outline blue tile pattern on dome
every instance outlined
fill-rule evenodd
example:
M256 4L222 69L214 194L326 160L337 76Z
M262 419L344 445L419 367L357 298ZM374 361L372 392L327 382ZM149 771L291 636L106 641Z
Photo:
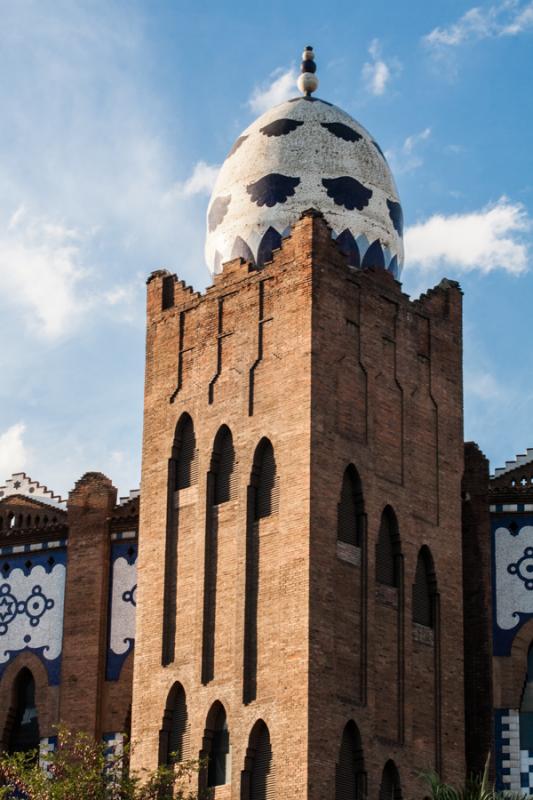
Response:
M395 229L401 237L403 234L403 212L400 203L387 199L387 204L389 211L390 218L393 223Z
M233 244L231 255L231 260L239 257L246 261L254 262L254 258L253 254L251 250L245 241L239 236L237 236Z
M269 227L263 237L259 246L257 260L258 266L262 266L267 262L272 260L272 251L281 247L281 234L272 227Z
M271 123L261 128L260 132L269 137L286 135L296 130L296 129L304 124L302 121L295 120L287 118L282 118Z
M223 197L217 197L210 207L208 218L208 228L210 232L214 231L223 220L228 210L229 205L231 201L231 195Z
M348 262L383 265L398 279L403 264L402 215L397 191L392 174L381 149L365 128L341 109L312 95L317 90L318 80L314 72L314 53L307 47L302 57L302 72L297 81L302 94L265 112L240 135L219 172L208 209L208 227L205 250L207 263L213 275L220 272L225 262L238 257L260 266L270 259L272 250L279 246L278 236L285 237L307 209L314 208L323 215ZM232 199L228 206L220 208L219 197Z
M363 268L369 268L374 267L385 268L385 260L383 250L379 240L375 240L369 247L363 258L362 265Z
M228 153L227 158L228 158L234 154L249 136L243 135L237 138L237 139Z
M352 210L356 209L361 210L367 206L372 196L373 192L356 179L348 176L344 176L337 178L327 178L322 179L322 184L326 188L328 196L332 198L337 205L341 205L348 210Z
M287 176L277 173L272 173L247 186L246 189L252 200L259 206L265 206L272 207L279 203L284 203L291 196L295 194L296 187L300 184L300 178L296 177Z
M342 253L347 256L349 265L356 267L360 267L361 260L360 257L360 252L354 237L349 229L344 229L339 235L336 240L338 246Z
M331 123L322 122L321 125L332 134L345 141L355 142L362 139L362 135L360 134L352 128L342 123L335 122Z

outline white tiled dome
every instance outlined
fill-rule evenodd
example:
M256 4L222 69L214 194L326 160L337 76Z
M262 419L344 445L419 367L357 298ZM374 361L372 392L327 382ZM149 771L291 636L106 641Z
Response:
M397 191L390 169L377 143L362 126L341 109L314 97L297 97L269 110L249 126L236 141L222 166L208 207L205 255L211 273L219 272L224 262L239 256L262 266L305 209L314 208L323 213L342 249L354 266L383 266L399 277L403 261L403 219Z

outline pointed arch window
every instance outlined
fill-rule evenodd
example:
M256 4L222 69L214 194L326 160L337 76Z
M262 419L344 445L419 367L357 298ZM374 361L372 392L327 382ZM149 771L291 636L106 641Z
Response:
M230 783L231 769L230 737L225 710L221 704L217 703L210 713L209 717L212 717L212 721L208 723L208 728L206 732L210 740L208 754L207 783L208 787L213 787Z
M413 585L413 622L429 628L433 628L435 621L435 605L436 583L432 557L427 547L423 547L420 551L418 556L415 577L415 581Z
M224 503L230 500L234 492L235 454L231 432L225 425L218 433L216 438L213 452L214 496L213 503L217 505Z
M260 721L255 727L250 738L253 751L252 762L250 774L250 785L249 800L274 800L275 794L275 786L271 742L268 728L264 722Z
M338 509L337 537L339 542L358 547L362 545L364 526L364 501L361 481L358 473L354 465L349 465L344 472Z
M393 509L388 505L384 510L382 514L376 549L376 582L380 584L395 588L399 588L400 575L399 564L399 537L397 521Z
M382 775L379 793L379 800L402 800L402 793L399 773L394 761L390 760L385 764Z
M169 693L163 718L163 724L160 733L160 747L159 760L161 765L171 765L187 758L188 754L188 716L185 692L181 684L175 684Z
M23 668L18 675L14 687L15 711L13 724L9 739L9 752L26 752L38 749L40 741L38 714L36 704L36 694L35 681L29 669Z
M355 722L351 721L345 726L342 736L338 760L336 766L335 800L363 800L366 795L366 777L363 750L359 731Z
M254 515L256 521L277 512L279 503L279 491L275 457L273 448L271 442L265 439L259 444L254 461L254 473L253 477L255 486L255 502Z
M198 472L197 465L198 458L197 457L196 440L193 423L191 417L187 414L183 414L177 426L172 453L172 457L175 462L175 490L187 488L197 483Z

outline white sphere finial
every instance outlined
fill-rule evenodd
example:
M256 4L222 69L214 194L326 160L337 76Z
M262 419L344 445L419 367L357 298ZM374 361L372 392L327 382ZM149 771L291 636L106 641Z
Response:
M297 84L300 91L306 96L310 96L318 87L318 79L316 76L316 65L314 59L314 54L312 46L307 46L302 54L301 73L298 79Z

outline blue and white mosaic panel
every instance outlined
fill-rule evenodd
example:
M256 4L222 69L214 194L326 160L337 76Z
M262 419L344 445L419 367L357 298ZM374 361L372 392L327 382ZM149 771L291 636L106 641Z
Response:
M521 625L533 615L533 517L520 515L507 517L493 520L494 623L494 655L510 655L513 640Z
M495 740L496 762L496 788L501 791L507 790L520 791L521 781L521 761L519 719L519 711L510 709L496 709L495 714Z
M533 794L533 749L528 749L526 750L520 750L520 789L522 793Z
M126 539L112 542L111 559L109 636L106 673L106 680L118 680L124 661L134 646L135 634L136 606L137 574L137 542Z
M64 598L66 570L66 550L56 550L4 555L0 556L0 679L9 662L22 652L27 651L33 652L41 659L47 670L49 683L55 685L59 684L63 633Z

